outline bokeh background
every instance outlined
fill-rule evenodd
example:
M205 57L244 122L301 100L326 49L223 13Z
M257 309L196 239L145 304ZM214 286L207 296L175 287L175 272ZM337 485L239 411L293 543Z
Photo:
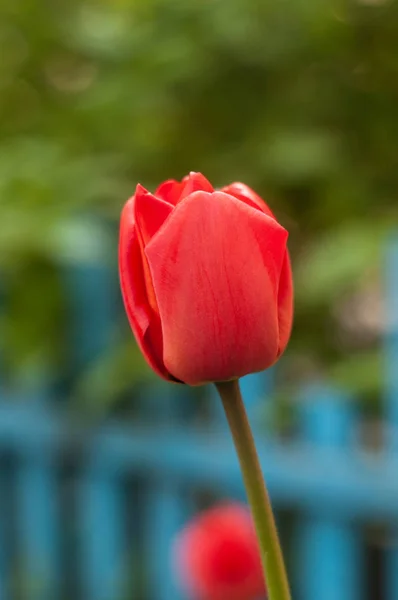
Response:
M48 406L62 416L60 434L68 438L71 421L79 430L79 448L94 430L119 420L134 424L143 410L149 423L165 414L155 398L173 395L176 388L157 382L139 354L122 309L116 273L118 221L123 202L133 194L137 181L152 190L165 178L180 178L192 170L201 171L218 187L232 181L244 181L262 195L291 234L289 243L295 274L296 298L295 324L289 349L272 376L273 382L257 412L259 421L278 440L292 438L297 426L297 390L309 382L323 380L344 390L361 417L357 429L369 446L379 448L385 427L381 422L386 387L384 338L388 332L385 305L386 256L398 216L398 4L384 0L260 2L253 0L52 0L0 0L0 319L1 371L4 406ZM215 398L205 399L203 392L175 391L181 429L185 419L208 424ZM37 588L17 584L27 578L12 566L18 556L18 526L10 529L5 547L7 573L13 572L10 598L46 598ZM376 530L363 543L370 561L363 575L374 598L384 598L378 557L387 535ZM68 444L67 458L62 458L59 501L63 503L81 465ZM4 442L5 496L14 489L15 457ZM77 568L64 560L61 570L78 598ZM150 583L138 592L128 588L127 597L160 600L148 591ZM204 504L214 491L199 489ZM132 506L129 521L139 521L137 509ZM137 495L143 485L134 484Z

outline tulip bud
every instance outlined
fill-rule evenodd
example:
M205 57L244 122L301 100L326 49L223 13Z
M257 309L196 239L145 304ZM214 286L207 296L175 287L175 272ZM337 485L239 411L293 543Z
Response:
M247 506L235 503L216 506L203 513L190 522L177 538L174 549L174 560L177 578L181 586L192 600L258 600L265 597L265 587L258 545L250 513Z
M152 194L139 185L134 196L125 204L121 219L119 253L120 282L125 306L129 321L138 343L148 363L164 379L197 385L209 382L229 380L268 368L278 359L286 347L291 331L293 307L292 274L286 245L288 233L277 221L267 205L247 185L235 183L216 191L200 173L191 173L180 182L166 181Z

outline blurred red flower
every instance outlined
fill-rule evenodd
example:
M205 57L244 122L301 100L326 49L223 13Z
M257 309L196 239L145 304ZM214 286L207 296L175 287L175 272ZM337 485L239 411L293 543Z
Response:
M293 299L291 267L286 245L288 233L277 221L265 203L246 184L234 183L217 191L200 173L191 173L180 182L169 180L160 185L154 195L138 185L134 196L126 203L121 216L119 252L119 268L122 293L131 328L148 363L163 378L195 385L215 381L225 381L267 368L277 360L287 345L292 325Z
M265 588L258 544L250 512L246 506L236 503L216 506L196 517L179 535L176 541L174 557L177 577L181 585L194 600L257 600L265 597Z

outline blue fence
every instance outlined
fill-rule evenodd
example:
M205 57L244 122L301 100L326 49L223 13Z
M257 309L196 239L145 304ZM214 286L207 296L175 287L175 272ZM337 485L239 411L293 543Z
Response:
M12 398L3 390L0 408L0 600L54 600L58 599L111 600L135 599L162 600L183 600L171 576L170 545L176 532L202 502L204 491L212 496L244 498L238 463L220 406L209 390L211 416L200 424L186 414L195 402L187 388L160 383L154 390L142 392L143 420L108 420L105 424L87 427L77 423L56 404L49 384L37 386ZM258 412L270 396L272 385L270 374L251 375L242 382L263 468L283 534L285 520L290 522L285 547L296 600L364 600L376 597L369 592L369 555L364 538L369 526L385 527L378 565L380 600L398 600L398 245L393 243L388 253L387 276L388 333L385 342L385 382L384 415L388 425L385 445L376 453L361 448L357 435L359 419L354 402L340 391L315 384L299 391L300 436L283 443L263 428L256 427ZM92 361L110 343L118 296L113 274L98 267L75 269L66 275L73 313L73 339L77 369ZM146 416L146 405L150 407L151 421Z

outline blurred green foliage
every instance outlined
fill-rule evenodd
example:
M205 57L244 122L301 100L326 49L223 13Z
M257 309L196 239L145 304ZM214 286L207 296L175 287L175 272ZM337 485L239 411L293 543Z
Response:
M164 178L179 178L192 169L202 171L216 186L241 179L264 196L291 233L290 244L296 275L296 321L292 342L281 369L286 380L297 380L297 375L327 373L365 393L374 393L380 377L380 361L376 347L381 329L376 325L367 337L354 300L380 290L380 251L387 232L397 219L398 165L398 3L373 0L318 2L305 0L275 2L250 0L55 0L1 0L0 39L0 266L4 308L1 319L4 362L11 379L30 369L62 369L65 343L65 298L59 274L64 265L105 260L116 265L116 226L122 203L132 194L138 181L151 188ZM117 376L126 386L142 374L143 362L130 341L120 340L120 347L103 358L105 369L94 366L79 387L101 390L104 401L120 392L121 384L104 387L103 382ZM346 300L350 307L344 321L341 317ZM127 324L123 322L124 335L130 340Z

